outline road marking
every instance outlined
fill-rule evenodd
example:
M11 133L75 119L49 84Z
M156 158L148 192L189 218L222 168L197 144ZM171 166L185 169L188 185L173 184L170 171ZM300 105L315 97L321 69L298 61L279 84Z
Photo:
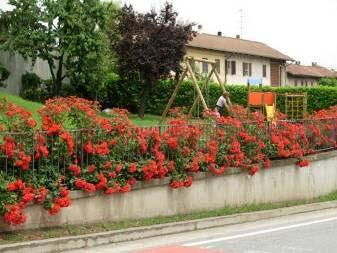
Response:
M206 249L215 248L215 246L214 245L210 245L208 246L202 247Z
M183 246L188 246L186 247L202 245L216 242L225 241L241 238L258 235L273 232L291 229L306 226L337 220L337 217L333 217L331 218L323 219L309 222L296 224L287 226L284 226L276 228L263 230L254 232L241 234L232 236L223 237L211 239L203 241L200 241L192 243L183 244Z

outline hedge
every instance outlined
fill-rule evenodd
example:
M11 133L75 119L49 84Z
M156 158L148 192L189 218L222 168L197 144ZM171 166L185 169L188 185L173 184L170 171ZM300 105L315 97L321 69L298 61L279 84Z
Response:
M263 87L263 91L272 91L278 94L291 93L307 93L308 97L308 113L322 109L326 109L333 105L337 105L337 87L316 86L318 87ZM131 112L135 112L138 105L139 97L141 86L129 82L124 84L121 80L111 79L109 85L110 89L109 96L109 106L114 107L121 107L129 109ZM163 111L175 87L176 82L169 80L165 80L159 82L152 91L147 101L146 113L160 115ZM174 102L173 106L191 106L196 95L192 85L191 81L185 81L182 86ZM247 89L246 85L227 85L226 88L231 94L231 101L233 103L245 106L247 105ZM206 101L211 108L215 106L217 100L221 93L219 85L215 83L210 83L208 90L204 94ZM285 107L284 96L277 96L277 106L280 111L284 113Z

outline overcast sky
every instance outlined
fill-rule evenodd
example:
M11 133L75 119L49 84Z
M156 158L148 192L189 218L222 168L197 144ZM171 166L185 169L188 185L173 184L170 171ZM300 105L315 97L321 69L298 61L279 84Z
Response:
M170 0L179 14L180 20L186 20L195 22L203 26L203 32L215 34L220 30L224 35L233 37L237 34L241 34L240 29L241 20L240 9L243 9L243 38L264 42L270 46L295 59L300 61L304 64L311 64L313 61L325 66L337 68L337 0ZM130 3L134 6L136 10L143 12L147 11L154 7L158 9L166 0L120 0L124 3ZM0 0L0 7L3 8L8 0Z

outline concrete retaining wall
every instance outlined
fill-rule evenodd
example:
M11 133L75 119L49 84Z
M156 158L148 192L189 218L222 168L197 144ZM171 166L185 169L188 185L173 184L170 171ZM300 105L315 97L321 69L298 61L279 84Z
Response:
M273 162L270 169L261 171L252 177L235 169L231 169L224 176L215 177L205 173L196 174L192 187L174 190L167 186L169 180L160 180L149 183L138 183L131 192L126 194L118 194L110 196L92 195L80 192L72 192L72 203L70 207L62 209L60 213L54 217L50 216L41 206L33 205L27 207L26 212L28 219L24 225L12 228L1 223L0 230L24 229L86 223L109 221L117 221L127 219L133 219L189 213L193 211L210 210L228 206L236 206L255 203L262 203L277 202L301 199L308 199L324 195L337 190L337 151L315 155L308 158L311 162L309 167L301 168L295 166L295 160L291 159Z

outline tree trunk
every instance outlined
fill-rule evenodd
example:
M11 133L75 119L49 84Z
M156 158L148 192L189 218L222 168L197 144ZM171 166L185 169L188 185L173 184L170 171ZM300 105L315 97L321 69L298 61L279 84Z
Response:
M59 59L58 65L58 69L56 75L56 94L57 96L61 93L60 92L62 86L62 82L63 66L63 54L62 54Z
M178 82L180 78L181 74L181 70L178 68L176 69L175 70L175 81Z
M150 81L146 83L141 95L139 106L138 115L141 118L143 118L145 113L146 101L151 90L152 85L152 81L151 83Z
M52 85L51 90L52 88L51 92L52 94L50 95L55 96L56 90L56 78L54 72L53 65L54 67L53 62L53 61L54 60L50 59L48 60L48 64L50 72L52 79Z
M53 60L49 60L48 63L50 71L52 78L52 96L58 96L60 93L63 78L62 74L63 70L63 55L61 55L58 59L57 69L56 76L54 70L55 70L54 67L55 66Z
M60 91L62 84L62 80L58 78L55 80L55 89L54 96L58 96L60 95Z

